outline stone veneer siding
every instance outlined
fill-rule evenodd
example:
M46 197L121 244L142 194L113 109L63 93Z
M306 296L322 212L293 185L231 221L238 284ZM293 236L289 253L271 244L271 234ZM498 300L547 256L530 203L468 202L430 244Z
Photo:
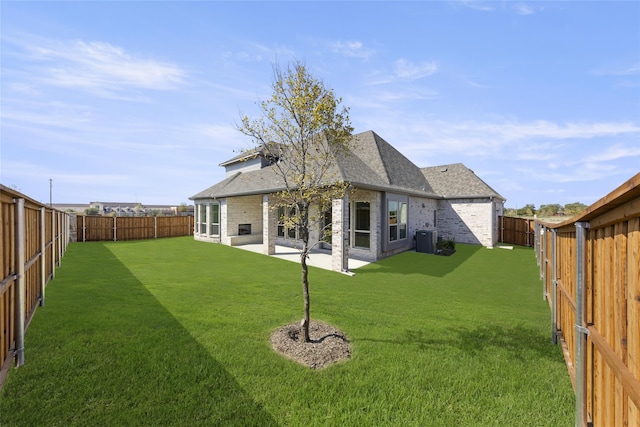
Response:
M464 243L479 244L490 247L496 242L497 232L497 220L494 218L497 214L495 203L491 200L487 198L485 199L460 199L440 200L437 215L437 221L438 237L445 239L453 239L458 243Z
M226 198L226 203L221 203L221 243L230 245L231 241L230 236L238 236L238 228L239 224L251 224L251 235L262 235L263 231L263 202L262 195L254 195L250 196L243 196Z
M413 240L413 246L415 249L415 240L416 232L422 230L437 230L437 226L434 222L434 212L437 224L437 220L438 200L418 197L410 197L409 200L408 212L409 216L408 221L408 228L409 238Z

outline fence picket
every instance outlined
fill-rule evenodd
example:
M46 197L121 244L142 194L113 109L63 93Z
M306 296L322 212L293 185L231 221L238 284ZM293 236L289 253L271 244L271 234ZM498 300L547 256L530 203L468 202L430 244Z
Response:
M191 218L187 216L161 217L112 217L90 216L78 215L76 219L76 226L78 229L82 228L82 238L78 241L112 241L141 240L167 237L192 236Z
M566 352L567 367L576 391L576 426L582 427L589 421L593 427L640 425L640 174L638 174L575 217L561 224L538 223L545 233L535 233L535 239L541 239L553 229L556 236L556 250L552 260L557 270L552 274L541 275L548 290L550 278L557 275L557 292L550 293L557 308L556 316L558 336ZM585 323L576 320L576 312L581 302L576 298L577 270L576 232L570 229L579 222L587 225L584 277L586 297L586 318L587 342L586 361L582 362L574 349L578 339L582 339L585 327L574 327ZM536 251L536 257L545 258L550 255ZM585 363L584 373L576 367L578 363ZM539 240L535 247L542 247Z
M63 229L68 225L67 214L52 209L0 184L0 230L2 238L0 257L0 388L13 362L19 367L24 361L23 336L38 306L44 304L44 292L46 284L54 277L56 264L58 266L66 248L68 233Z

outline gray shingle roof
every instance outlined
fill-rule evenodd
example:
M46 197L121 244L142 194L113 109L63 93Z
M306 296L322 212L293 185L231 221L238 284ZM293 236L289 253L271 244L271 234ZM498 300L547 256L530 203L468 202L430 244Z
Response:
M498 193L480 178L470 169L461 163L443 165L439 166L422 168L422 172L436 193L445 198L463 198L494 197L503 200L507 200Z
M437 175L430 170L442 167L420 169L413 163L373 131L368 131L353 135L352 145L350 153L335 157L335 169L331 175L351 184L355 187L437 198L442 196L453 197L457 195L471 197L501 196L493 190L462 164L451 165L451 173ZM189 198L191 199L218 198L223 197L276 192L285 189L283 180L270 166L259 170L239 172ZM227 165L242 160L242 154L220 164Z
M343 156L338 159L338 164L344 181L349 182L355 186L360 187L417 194L428 196L436 196L431 187L418 167L373 131L368 131L353 136L353 146L351 155Z

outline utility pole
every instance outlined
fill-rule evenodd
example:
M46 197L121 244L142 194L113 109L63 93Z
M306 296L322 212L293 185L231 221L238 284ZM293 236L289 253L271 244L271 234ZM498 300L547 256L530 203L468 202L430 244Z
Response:
M52 180L51 178L49 179L50 183L50 206L52 209Z

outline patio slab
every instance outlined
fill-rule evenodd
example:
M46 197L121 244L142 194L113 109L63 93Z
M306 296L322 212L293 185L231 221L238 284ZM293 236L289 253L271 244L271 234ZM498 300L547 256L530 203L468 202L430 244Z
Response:
M320 251L312 251L306 263L311 266L328 270L332 270L331 253ZM272 256L289 261L300 263L300 252L295 248L277 245L276 244L275 252ZM239 245L234 247L262 254L263 252L263 244L247 244L245 245ZM370 263L369 261L365 261L352 258L349 258L349 270L350 272L354 270Z

